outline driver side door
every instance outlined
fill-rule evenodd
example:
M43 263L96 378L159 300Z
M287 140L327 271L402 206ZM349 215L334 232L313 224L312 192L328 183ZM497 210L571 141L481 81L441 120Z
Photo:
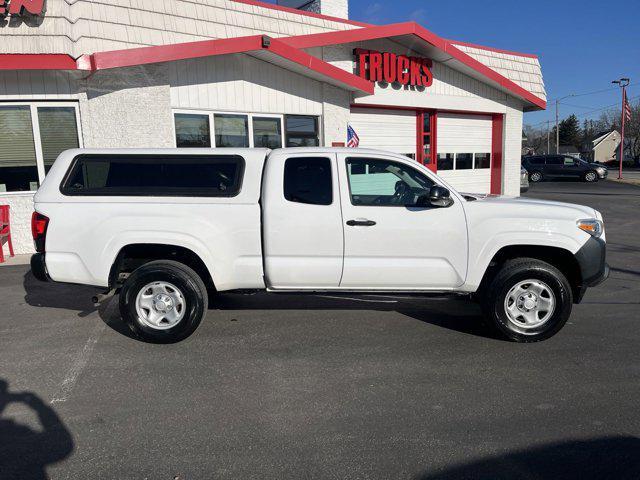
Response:
M467 266L467 232L465 216L460 200L455 196L453 205L447 208L415 207L416 201L420 195L428 195L430 189L435 183L427 173L413 166L410 160L403 162L393 157L375 156L345 153L338 155L338 164L344 231L344 262L340 287L345 289L380 290L441 290L452 289L464 283Z

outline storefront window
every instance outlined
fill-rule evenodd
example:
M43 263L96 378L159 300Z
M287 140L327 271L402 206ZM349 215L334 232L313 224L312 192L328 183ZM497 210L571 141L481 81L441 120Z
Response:
M234 147L238 148L249 147L248 117L245 115L221 114L214 114L215 144L216 147Z
M260 147L274 149L282 147L282 134L281 119L276 117L252 117L254 147L258 148Z
M0 106L0 192L32 191L38 188L38 174L35 144L33 134L33 129L30 106L26 105L14 106Z
M70 149L74 149L79 147L79 143L75 108L71 107L37 107L38 118L44 165L47 173L61 152Z
M452 170L454 166L454 154L448 153L438 153L437 158L437 170Z
M314 116L286 115L285 119L286 145L288 147L319 146L318 118Z
M455 170L473 169L473 153L456 153Z
M209 115L191 114L175 114L176 144L178 148L211 148L211 141L209 121Z

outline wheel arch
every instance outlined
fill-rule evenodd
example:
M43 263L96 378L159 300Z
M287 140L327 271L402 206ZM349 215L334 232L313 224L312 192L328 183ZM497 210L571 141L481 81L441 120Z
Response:
M543 261L552 265L559 269L567 278L572 289L574 301L578 301L581 297L581 289L583 280L580 266L575 256L570 250L560 247L544 245L540 245L518 244L505 246L499 249L494 255L490 261L483 275L478 291L481 292L489 283L493 277L508 260L512 260L518 258L530 258Z
M214 277L208 266L199 255L190 248L168 243L131 243L121 247L112 263L108 278L109 288L114 288L118 286L123 275L128 275L136 269L141 266L152 261L161 260L172 260L185 264L194 270L201 278L208 290L216 291Z

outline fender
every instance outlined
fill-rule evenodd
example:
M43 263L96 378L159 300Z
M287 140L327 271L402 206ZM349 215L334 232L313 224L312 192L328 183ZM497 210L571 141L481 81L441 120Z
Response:
M465 283L462 288L466 291L474 291L478 288L487 269L491 261L500 250L506 247L515 246L531 246L552 247L562 249L567 251L573 255L581 248L584 243L580 243L577 238L558 232L553 233L540 231L532 231L530 232L506 232L498 233L490 238L474 252L470 243L470 249L468 275Z

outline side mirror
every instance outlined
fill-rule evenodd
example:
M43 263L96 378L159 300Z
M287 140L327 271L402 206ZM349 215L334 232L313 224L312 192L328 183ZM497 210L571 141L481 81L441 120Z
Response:
M430 190L428 197L428 206L439 208L446 208L450 207L454 203L450 196L450 192L448 189L441 186L435 185Z

